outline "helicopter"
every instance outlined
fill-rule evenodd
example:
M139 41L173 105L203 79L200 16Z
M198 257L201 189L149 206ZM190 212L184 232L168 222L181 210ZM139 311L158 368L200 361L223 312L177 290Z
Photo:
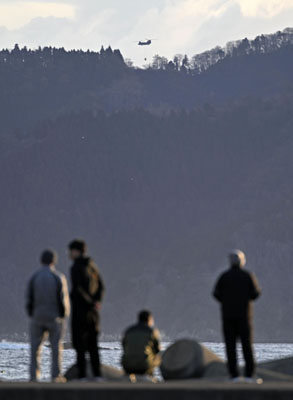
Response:
M135 43L138 43L139 46L143 46L150 45L152 42L152 40L157 40L155 39L144 39L146 40L141 40Z

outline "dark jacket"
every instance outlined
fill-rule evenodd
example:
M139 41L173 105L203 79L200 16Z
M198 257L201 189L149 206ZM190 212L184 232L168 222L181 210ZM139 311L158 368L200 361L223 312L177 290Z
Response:
M250 319L252 316L252 300L255 300L261 293L258 283L254 275L251 274L247 271L237 266L233 266L221 275L216 284L213 294L216 299L222 304L222 314L223 318L232 319Z
M159 339L160 341L159 332L157 329L150 328L147 324L141 323L137 323L127 329L124 335L122 343L123 349L122 366L127 370L146 370L152 365L154 357L160 350L160 348Z
M97 267L91 258L82 256L82 257L77 258L71 268L71 282L72 286L70 295L72 307L72 318L77 320L81 323L92 323L94 320L97 325L98 314L95 308L95 303L102 301L104 292L104 284L100 273Z

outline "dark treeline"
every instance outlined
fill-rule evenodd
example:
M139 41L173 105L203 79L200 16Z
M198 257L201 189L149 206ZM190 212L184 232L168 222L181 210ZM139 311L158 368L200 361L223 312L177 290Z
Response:
M12 51L4 50L0 51L0 84L1 90L0 94L1 114L1 130L7 132L14 128L23 130L23 135L36 122L47 116L52 116L73 109L86 108L96 103L94 93L100 93L115 80L123 78L127 68L120 52L109 47L106 51L102 48L100 52L67 51L50 47L40 48L36 50L20 49L16 44Z
M65 255L65 247L72 236L81 236L88 240L91 252L100 265L107 285L103 322L104 332L119 333L132 319L138 308L146 306L154 310L160 328L172 336L192 334L203 340L220 339L217 306L211 298L212 285L220 269L224 268L226 252L231 248L240 247L248 254L248 267L256 271L264 288L264 295L257 306L257 340L291 340L292 321L287 319L285 331L282 322L291 309L286 299L291 295L293 280L291 272L292 248L292 223L289 217L293 211L290 183L292 175L292 157L293 97L282 95L269 100L263 100L250 97L218 107L206 105L192 111L171 111L161 116L145 110L122 111L110 114L89 110L74 112L41 122L30 131L27 137L2 154L0 165L0 180L4 189L1 201L1 281L6 283L0 292L0 304L1 332L24 329L23 296L24 282L35 268L39 251L50 244L60 252L60 269L67 272L68 261Z
M177 54L171 62L159 56L155 56L152 63L144 69L131 68L125 63L119 50L106 49L102 48L100 52L70 51L48 47L31 50L26 48L20 49L17 44L12 51L4 50L0 51L0 68L1 140L14 140L16 135L24 137L35 124L45 118L52 118L73 111L87 110L111 112L141 108L159 111L186 109L190 110L205 103L218 105L247 96L267 97L292 92L293 68L293 38L292 29L288 29L273 35L261 36L252 41L245 39L241 41L229 43L225 48L216 48L196 56L189 60L187 56Z
M253 40L249 40L246 38L242 40L228 42L225 47L218 46L210 50L195 55L189 59L187 55L177 54L174 56L173 60L169 60L165 57L162 57L158 55L154 57L153 61L148 68L157 69L181 71L181 72L196 75L200 74L208 69L213 65L226 58L237 57L241 57L253 54L262 54L274 52L281 48L293 44L293 28L287 28L282 31L269 35L262 35L258 36Z

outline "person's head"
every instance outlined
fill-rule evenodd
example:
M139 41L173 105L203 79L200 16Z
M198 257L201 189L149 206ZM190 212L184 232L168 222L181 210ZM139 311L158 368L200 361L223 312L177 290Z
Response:
M43 251L40 258L41 264L45 266L54 265L56 265L57 261L57 255L56 251L55 251L51 249L47 249Z
M72 241L71 241L68 246L69 252L69 257L73 260L84 255L86 253L87 249L87 247L85 241L81 239L76 239Z
M229 255L230 266L232 267L236 266L237 267L243 268L245 266L246 262L246 258L244 252L243 252L240 250L233 250Z
M154 319L152 313L148 310L143 310L139 312L138 317L138 322L141 323L145 324L151 327L154 325Z

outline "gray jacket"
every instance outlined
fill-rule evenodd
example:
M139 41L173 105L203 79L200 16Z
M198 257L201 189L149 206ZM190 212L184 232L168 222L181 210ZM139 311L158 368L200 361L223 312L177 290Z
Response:
M67 283L65 276L61 273L56 271L55 266L43 266L35 272L30 279L27 287L26 298L26 308L29 316L33 318L33 320L40 322L50 322L58 318L64 318L70 315L70 306Z

